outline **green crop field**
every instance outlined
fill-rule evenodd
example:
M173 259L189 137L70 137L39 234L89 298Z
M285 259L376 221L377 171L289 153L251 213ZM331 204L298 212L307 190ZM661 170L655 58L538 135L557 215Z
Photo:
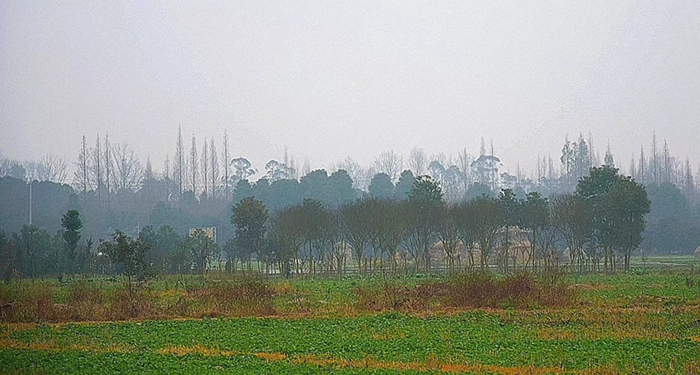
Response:
M274 374L278 373L301 374L346 373L350 374L419 373L508 374L700 374L700 275L693 270L644 269L630 274L565 276L558 285L573 294L571 299L534 298L544 289L529 290L529 297L511 293L477 307L456 304L449 293L440 298L440 291L456 281L447 277L416 277L390 281L357 277L341 280L321 280L261 281L272 292L264 309L246 302L235 305L222 304L205 291L225 290L227 298L239 298L228 289L217 289L215 281L195 288L195 278L185 285L168 280L154 281L139 298L150 298L144 314L123 320L110 319L112 298L119 295L120 282L111 281L89 290L100 298L103 307L93 320L86 317L75 300L84 289L48 281L38 287L51 292L32 299L26 296L37 294L37 284L5 285L0 290L3 306L12 306L16 314L3 313L0 328L0 372L12 374L111 373ZM50 303L53 313L50 319L37 319L37 312L28 307ZM478 285L508 285L508 277L494 276ZM90 309L99 310L98 305L90 305Z

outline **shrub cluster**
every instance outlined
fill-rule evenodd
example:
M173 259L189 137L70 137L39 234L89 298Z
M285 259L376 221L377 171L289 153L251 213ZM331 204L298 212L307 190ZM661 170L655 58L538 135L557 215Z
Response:
M235 316L249 316L272 315L276 313L273 304L275 293L274 289L263 281L252 279L246 279L240 282L230 283L220 283L203 286L190 287L186 289L186 294L180 297L171 312L182 316Z
M405 311L420 311L439 306L458 308L502 308L555 307L568 306L575 302L575 292L564 283L562 274L552 273L535 276L529 273L517 273L500 278L490 273L474 273L454 276L445 281L434 281L414 286L403 286L393 282L388 282L376 287L357 287L353 289L357 297L358 309L372 311L392 310Z
M156 291L146 286L135 288L120 286L113 288L100 286L100 283L82 280L70 285L65 291L54 285L43 283L27 283L19 285L0 285L0 322L56 322L79 321L109 321L171 317L236 316L255 316L276 314L273 305L275 294L274 289L261 280L242 280L203 286L189 287L183 290Z

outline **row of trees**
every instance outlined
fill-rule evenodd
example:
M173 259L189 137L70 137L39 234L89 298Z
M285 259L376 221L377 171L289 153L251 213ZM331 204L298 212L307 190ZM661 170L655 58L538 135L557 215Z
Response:
M55 275L61 273L73 273L85 271L85 266L90 255L93 241L90 237L83 246L79 246L81 235L80 230L83 226L77 210L69 210L61 218L61 228L53 237L45 230L33 225L24 225L19 232L8 236L0 229L0 272L5 281L15 276L27 276L32 278L47 275Z
M515 175L499 172L499 159L483 144L476 159L463 150L455 157L443 155L427 155L423 149L415 148L406 159L392 151L382 152L370 168L361 167L350 158L335 166L332 174L321 170L310 171L307 162L297 174L294 158L284 157L281 162L273 160L267 163L263 177L253 182L250 178L257 172L245 158L231 158L228 151L228 139L224 137L224 146L207 141L202 144L194 141L189 154L180 146L185 171L197 165L197 183L192 184L190 174L183 172L184 193L180 194L174 178L174 166L169 161L161 174L156 172L147 160L145 167L141 167L138 158L127 144L112 145L106 136L98 139L91 148L85 139L77 161L84 166L75 176L73 187L44 181L27 184L21 163L10 163L4 158L0 164L0 174L15 173L22 179L0 178L0 226L10 238L14 232L19 234L32 212L34 225L52 234L60 229L60 215L70 209L79 210L83 218L85 238L107 238L117 229L130 236L137 236L144 224L157 228L168 224L183 239L190 228L216 226L222 244L235 235L228 219L231 207L246 197L255 196L272 212L301 203L308 197L334 209L361 197L405 199L413 183L415 171L428 175L440 185L446 202L452 204L471 200L482 195L497 198L499 188L512 190L518 199L525 199L528 193L537 192L547 198L573 191L583 168L598 165L598 155L581 135L575 142L565 142L560 174L551 158L538 160L538 175L531 180L518 170ZM639 183L645 180L653 204L641 247L649 253L692 252L700 243L700 207L696 204L698 196L689 162L681 163L670 152L665 141L658 152L653 141L650 156L640 155L638 167L631 168L631 174ZM611 168L615 163L610 152L605 152L604 163ZM205 188L201 176L210 176Z
M58 183L65 183L67 176L67 163L65 159L51 154L43 155L38 161L30 161L19 162L9 159L0 157L0 177L9 176L18 179L29 181L50 181Z
M47 182L33 183L33 231L42 231L41 240L45 254L61 254L60 236L55 242L51 240L61 228L59 217L69 209L80 210L84 226L82 230L85 235L80 247L89 248L86 239L109 238L116 228L133 237L137 236L146 225L156 229L167 226L184 241L190 228L203 227L217 227L221 245L234 236L234 230L230 223L231 203L221 200L198 201L192 196L175 204L162 201L162 195L150 194L148 189L114 196L114 206L106 209L90 199L85 199L67 186ZM650 185L647 190L653 203L646 230L643 234L644 240L641 246L645 253L667 253L672 252L691 253L700 242L700 223L697 213L679 188L669 182L658 185ZM320 202L326 207L334 209L355 201L355 197L366 195L351 188L351 182L346 174L337 172L330 176L320 170L300 182L295 180L277 180L271 184L264 178L253 184L243 181L234 195L235 204L248 196L256 196L272 213L290 206L301 204L304 199L312 199ZM27 222L29 202L29 186L23 181L5 177L0 179L0 228L4 228L7 238L20 237ZM371 183L369 198L405 200L415 180L410 171L404 171L395 186L387 175L378 174ZM470 189L470 200L483 194L496 198L486 186L472 185ZM512 190L517 200L525 200L529 194ZM51 261L47 269L56 270L57 262ZM549 197L551 203L555 197Z
M128 143L112 144L108 135L97 137L91 146L84 135L75 164L76 169L72 181L73 188L84 196L90 191L105 204L109 204L112 196L124 190L135 191L157 185L169 202L177 202L191 194L197 200L222 198L229 202L238 183L259 174L270 183L280 180L297 180L313 170L306 161L300 171L295 160L286 151L282 160L269 160L262 175L245 157L232 158L228 136L225 132L221 144L206 138L199 144L193 134L188 150L179 127L173 160L167 157L161 172L156 171L148 159L144 164ZM501 171L500 159L494 154L493 143L488 151L482 138L479 154L475 156L462 149L455 156L442 154L428 155L422 148L413 148L406 159L392 150L382 152L370 166L362 166L349 157L335 164L330 171L345 170L356 189L367 192L371 179L379 173L386 174L393 184L397 183L401 172L408 169L415 175L429 175L441 184L447 201L452 202L463 200L470 186L477 184L487 186L493 192L505 187L522 192L538 191L546 196L573 191L579 179L586 175L590 167L603 165L617 167L609 146L602 157L593 149L591 135L586 139L580 134L576 141L565 140L559 159L556 163L552 157L538 156L535 173L526 173L518 167L514 173ZM689 159L683 160L672 154L666 141L660 147L654 133L650 148L641 147L639 156L630 161L628 174L644 185L672 183L679 187L688 200L695 204L700 196ZM0 158L0 176L10 176L28 181L51 181L62 183L66 180L66 161L48 154L36 162L21 162Z
M0 230L0 273L4 280L20 277L32 278L61 275L70 275L78 273L123 274L131 278L143 279L156 274L165 274L204 273L213 260L223 261L221 249L204 231L198 230L187 236L178 235L171 226L165 225L156 230L151 226L144 226L137 236L130 236L118 230L113 233L110 241L100 240L97 247L91 237L81 241L82 222L78 211L70 210L60 218L62 228L52 236L45 230L32 225L24 225L20 231L9 236Z
M431 272L432 249L438 244L448 269L464 264L468 267L487 267L493 259L505 272L519 264L532 267L556 265L562 250L568 248L570 265L581 271L587 266L599 269L601 260L606 271L629 267L630 254L641 244L645 216L651 207L645 189L630 178L620 175L616 168L604 167L591 169L590 175L581 179L575 193L556 196L550 200L535 192L529 194L523 199L518 199L512 190L503 189L497 198L481 196L473 200L456 204L446 204L440 184L428 176L421 176L415 180L405 200L367 197L332 209L310 199L270 214L263 203L251 197L242 200L233 209L232 223L236 226L236 237L225 247L241 260L249 263L254 256L267 268L275 265L284 273L342 272L350 254L360 272L371 272L373 266L396 273L399 269Z
M269 184L281 180L297 180L313 171L306 161L300 172L294 159L285 151L282 161L270 160L265 166L264 173L259 173L245 157L231 157L228 135L224 134L221 145L206 137L200 144L193 134L188 151L179 128L173 160L166 158L161 172L155 171L149 159L142 163L129 144L111 144L108 135L97 137L91 147L84 136L75 162L76 170L72 180L72 188L83 196L101 202L103 207L110 207L118 197L142 190L158 190L159 199L175 204L183 200L219 200L230 203L239 182L258 175ZM409 170L415 175L427 174L440 183L447 201L454 202L475 197L468 192L472 186L487 187L492 193L504 188L513 189L520 197L531 191L538 191L545 196L573 191L578 180L585 175L590 167L604 165L616 167L609 145L603 158L593 148L590 134L587 140L581 134L576 141L565 140L559 160L551 157L538 157L535 173L530 175L518 167L513 174L501 171L500 159L494 154L493 144L488 151L483 142L477 157L462 149L455 155L438 154L429 156L423 149L414 148L406 158L390 150L381 153L370 166L362 166L349 157L332 167L331 171L344 170L352 180L353 188L367 192L372 179L379 173L387 175L393 184L397 183L402 171ZM650 148L641 147L639 157L630 161L628 174L643 185L674 183L692 204L697 204L700 197L690 162L686 157L685 162L672 154L666 141L659 147L654 134ZM45 155L39 162L18 162L0 158L0 176L11 176L29 181L51 180L62 183L66 178L66 163L59 158Z
M192 136L188 153L179 128L173 160L167 157L161 173L153 168L149 159L143 164L128 143L112 144L107 134L102 138L98 135L93 145L89 145L84 135L75 163L76 169L72 182L73 188L84 196L89 192L107 206L111 203L113 196L125 190L159 189L169 202L176 202L193 196L195 200L216 199L230 200L238 183L259 174L247 158L231 156L228 135L224 134L221 145L217 145L214 139L204 139L201 144ZM551 157L538 157L536 171L530 176L518 167L514 173L500 171L501 161L494 153L493 144L488 152L483 141L478 156L472 156L465 148L454 156L442 154L428 155L422 148L413 148L406 159L392 150L381 153L369 167L362 166L349 157L333 166L332 171L345 170L356 189L367 192L371 179L379 173L386 174L394 185L398 181L401 171L408 169L415 175L429 175L441 184L447 201L452 202L463 200L471 185L484 185L494 192L504 187L523 192L538 191L546 196L573 191L578 180L585 175L590 167L604 165L616 167L609 145L603 158L593 149L591 136L587 140L580 134L576 141L565 140L558 163ZM687 158L683 161L672 154L666 141L659 147L654 134L649 153L642 146L638 160L633 157L629 166L629 175L644 185L672 183L680 188L689 201L695 204L700 196L690 162ZM29 181L49 180L61 183L66 179L66 163L58 157L46 156L38 162L19 162L0 158L0 176L11 176ZM282 161L272 160L266 163L263 178L269 183L281 180L296 180L312 171L307 161L298 172L295 160L285 151Z
M629 174L637 181L645 185L654 185L659 186L663 184L672 184L679 188L689 202L694 205L699 203L700 195L698 193L700 181L696 181L695 176L700 176L700 165L694 177L691 164L688 158L684 160L674 155L673 156L665 139L660 151L657 142L655 134L652 139L651 148L647 157L642 145L638 161L636 163L633 157L630 163Z
M630 254L640 245L650 204L644 187L609 166L591 168L589 175L579 181L575 192L547 198L534 191L519 199L511 189L503 189L497 197L482 196L458 203L447 203L440 184L429 176L414 178L402 198L394 187L393 195L369 196L333 205L311 198L270 212L263 202L252 196L244 197L233 207L230 221L235 230L235 236L227 241L222 249L202 231L196 231L187 236L178 235L169 225L143 227L134 239L120 231L114 233L111 241L101 241L97 251L93 253L91 238L79 247L82 224L77 210L70 210L62 217L62 229L52 238L44 231L32 226L23 227L20 234L7 238L0 231L0 249L3 253L5 278L15 269L31 277L62 272L122 272L128 276L146 277L151 273L205 273L216 260L220 269L233 269L240 261L250 272L257 263L259 271L279 270L283 274L343 273L351 261L360 273L385 272L430 272L436 256L447 269L487 267L494 263L506 272L517 267L552 267L563 261L578 271L600 269L602 260L604 270L629 269ZM560 259L566 248L569 259ZM408 181L410 172L402 176Z

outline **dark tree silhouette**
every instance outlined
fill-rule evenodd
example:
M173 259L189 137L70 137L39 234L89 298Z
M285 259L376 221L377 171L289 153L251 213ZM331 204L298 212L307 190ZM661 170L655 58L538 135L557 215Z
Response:
M231 222L235 227L235 241L238 249L248 260L248 267L250 271L251 266L250 262L252 255L262 249L266 232L266 226L269 215L265 205L261 202L251 197L245 198L233 207L233 214L231 218Z
M79 231L83 226L79 216L79 212L76 210L70 210L62 216L61 224L64 230L62 236L65 245L65 249L69 262L69 269L72 273L75 268L75 261L77 253L77 248L81 235Z
M101 241L98 251L107 255L113 263L118 265L122 268L122 272L127 278L127 283L130 294L133 294L133 279L136 275L139 279L144 279L149 276L149 268L145 261L145 253L149 250L149 246L145 244L139 239L134 240L119 230L112 234L112 241Z
M388 174L382 173L377 173L371 180L368 189L370 197L375 198L383 199L392 197L394 189L394 186Z
M591 168L589 175L581 179L577 186L576 193L588 201L593 206L593 238L597 246L604 250L605 270L615 270L615 264L614 249L623 253L625 270L629 267L629 257L631 253L641 242L641 235L645 226L644 216L650 211L650 204L644 187L638 184L629 177L618 174L618 169L607 166Z
M407 199L405 216L406 220L407 242L409 248L416 262L417 269L421 263L426 271L430 272L430 247L435 241L437 237L437 231L441 212L444 206L444 198L442 190L440 186L434 179L426 175L416 177Z

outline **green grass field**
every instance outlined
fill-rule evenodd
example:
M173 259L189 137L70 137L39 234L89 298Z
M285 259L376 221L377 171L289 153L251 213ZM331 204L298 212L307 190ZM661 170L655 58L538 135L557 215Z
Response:
M576 300L564 306L511 305L482 308L459 308L440 303L393 309L367 310L359 305L358 287L382 292L383 280L372 279L268 281L274 291L272 313L240 314L213 314L209 317L153 317L122 321L0 323L0 373L60 374L64 373L105 374L115 373L252 374L368 374L421 373L518 374L700 374L700 275L688 267L680 269L646 269L628 274L565 276L568 289L576 292ZM169 279L153 283L150 293L165 299L182 294ZM446 277L417 277L397 281L410 290ZM57 305L68 303L72 294L68 286L55 286ZM0 297L7 299L15 286L5 286Z

